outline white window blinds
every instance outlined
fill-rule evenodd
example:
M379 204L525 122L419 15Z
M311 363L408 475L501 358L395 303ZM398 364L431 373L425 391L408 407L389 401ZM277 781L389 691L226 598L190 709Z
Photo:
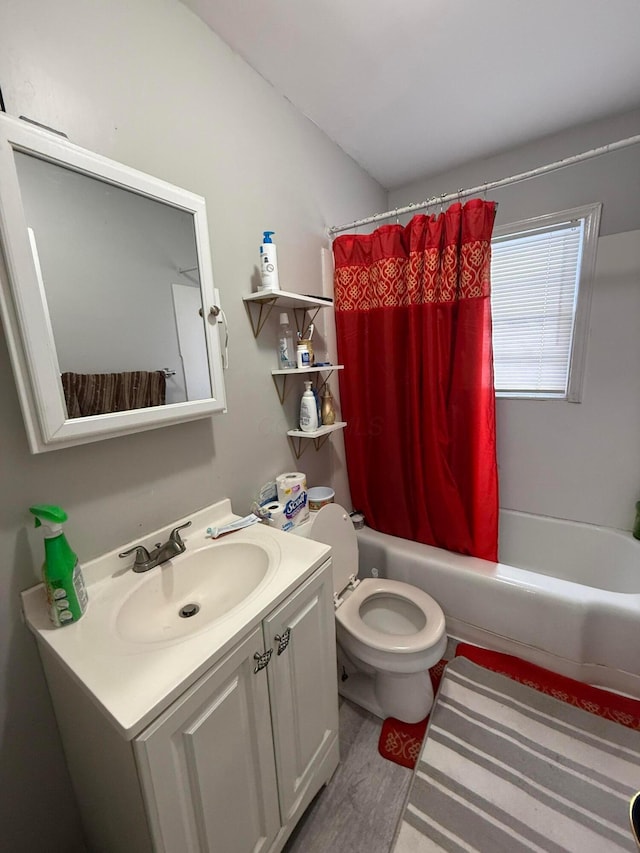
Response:
M565 397L567 393L582 252L584 220L575 220L496 238L492 241L491 296L493 325L494 370L496 391L516 394Z

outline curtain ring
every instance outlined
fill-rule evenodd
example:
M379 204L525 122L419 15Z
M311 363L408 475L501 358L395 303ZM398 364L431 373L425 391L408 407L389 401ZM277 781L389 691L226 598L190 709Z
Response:
M399 225L398 208L396 207L395 209L396 225Z
M444 200L446 193L442 193L440 197L440 214L444 213Z

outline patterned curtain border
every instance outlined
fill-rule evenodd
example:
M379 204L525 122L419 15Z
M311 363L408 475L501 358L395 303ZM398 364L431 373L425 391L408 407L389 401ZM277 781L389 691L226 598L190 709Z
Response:
M437 247L410 253L409 258L386 258L378 260L369 265L345 265L337 267L335 275L335 306L337 311L369 310L386 307L396 307L426 304L451 303L457 300L488 297L490 293L490 268L491 248L490 241L478 240L462 244L459 255L456 245L448 245L442 251Z

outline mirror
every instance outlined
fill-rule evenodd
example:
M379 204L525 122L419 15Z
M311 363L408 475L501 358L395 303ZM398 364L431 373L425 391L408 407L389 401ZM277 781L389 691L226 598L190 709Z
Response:
M8 281L2 275L2 312L32 452L39 452L209 415L225 408L218 323L218 301L214 292L204 198L79 148L56 135L0 114L0 234Z

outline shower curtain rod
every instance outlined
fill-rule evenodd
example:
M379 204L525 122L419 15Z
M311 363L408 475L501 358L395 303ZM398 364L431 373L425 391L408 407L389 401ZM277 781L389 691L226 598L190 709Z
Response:
M469 189L462 189L455 192L433 197L419 203L414 203L382 213L363 218L344 225L329 227L328 232L330 237L348 230L426 208L438 204L443 204L512 184L524 181L618 150L640 143L640 134L625 139L592 149L583 153L571 156L544 166L502 179L485 183Z

